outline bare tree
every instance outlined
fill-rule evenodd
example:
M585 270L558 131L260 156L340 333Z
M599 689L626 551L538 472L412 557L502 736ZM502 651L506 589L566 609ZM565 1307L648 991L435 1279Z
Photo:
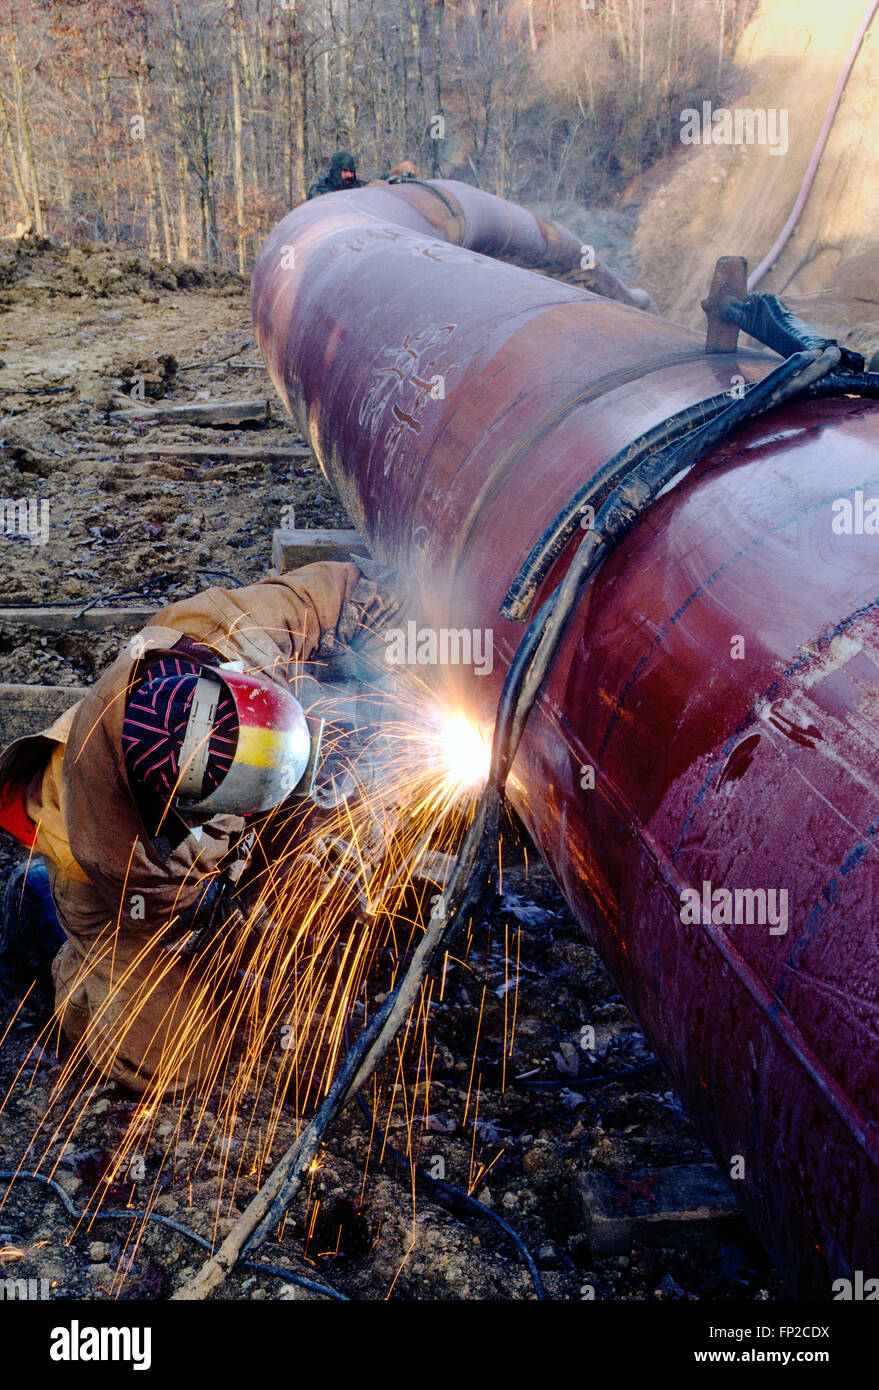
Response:
M162 0L0 0L0 228L11 231L18 221L60 237L88 234L145 246L154 255L222 259L244 270L263 235L284 209L300 199L334 148L347 145L369 178L408 156L424 177L452 173L511 197L603 199L671 147L678 134L677 111L718 94L736 39L757 0L513 0Z

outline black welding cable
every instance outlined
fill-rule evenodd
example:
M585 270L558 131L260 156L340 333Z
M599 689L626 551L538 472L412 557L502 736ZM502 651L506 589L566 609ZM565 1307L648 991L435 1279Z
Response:
M879 398L879 373L872 372L854 373L832 372L809 388L806 396L816 399L827 397L856 396L867 398Z
M102 592L84 603L80 600L54 600L50 606L42 600L35 602L18 602L11 606L19 610L34 610L36 614L47 607L78 610L73 616L82 616L106 600L113 599L118 601L123 599L140 598L154 601L160 606L168 602L167 593L157 591L164 585L182 578L181 574L167 572L156 576L145 584L133 589L119 589ZM243 581L229 572L199 569L192 572L197 575L223 579L229 581L233 587L243 587Z
M580 528L586 507L592 507L595 514L624 475L647 458L720 416L724 421L721 435L751 416L750 409L743 415L733 402L743 402L756 388L752 382L737 399L728 391L698 402L664 420L621 449L580 488L550 522L532 548L510 586L499 611L503 617L516 621L523 621L536 594L555 562ZM787 360L801 352L821 353L827 349L839 349L839 371L831 370L805 388L805 394L814 399L843 395L855 395L870 398L879 397L879 374L864 372L864 357L819 334L790 312L780 299L771 295L753 295L742 301L731 301L724 310L727 318Z
M514 1228L495 1212L478 1201L463 1189L443 1179L434 1178L416 1165L389 1141L385 1139L383 1147L387 1154L407 1172L434 1192L443 1205L464 1207L467 1211L494 1222L513 1242L527 1267L539 1300L545 1300L546 1294L539 1272L529 1250ZM373 1125L373 1112L360 1091L355 1098L371 1130Z
M520 1088L537 1090L572 1089L594 1090L607 1085L620 1083L661 1069L659 1062L655 1058L653 1061L640 1063L616 1072L611 1072L600 1076L566 1080L548 1080L512 1079L512 1084Z
M821 351L833 347L838 348L843 369L850 372L862 373L865 365L863 356L838 344L837 340L828 338L797 317L778 297L772 294L752 294L743 299L730 299L723 304L723 317L784 358L788 358L801 351Z
M351 1301L347 1296L325 1285L277 1266L254 1260L245 1260L237 1267L275 1277L325 1296L333 1301Z
M176 372L179 373L191 370L204 369L227 363L233 357L256 345L255 340L250 338L240 346L224 356L214 361L182 365L176 367ZM261 361L257 366L265 370L265 365ZM249 363L243 369L250 369Z
M594 515L623 477L647 456L666 447L728 409L732 399L728 391L698 402L661 421L622 448L580 487L545 528L527 556L506 594L499 611L502 617L515 621L524 620L536 594L555 562L582 526L582 518L587 507L591 507ZM754 389L752 384L745 388L745 394Z
M555 602L524 681L508 738L513 759L525 724L554 657L558 644L584 587L611 550L617 546L665 490L682 477L713 445L726 436L734 424L742 423L796 395L835 368L841 354L836 346L794 354L755 386L748 396L734 403L727 411L668 449L648 457L623 479L596 515L594 527L586 533L556 593Z
M147 1220L166 1226L207 1251L213 1254L213 1243L189 1227L161 1213L139 1209L103 1209L95 1211L79 1211L63 1187L54 1179L37 1172L0 1170L0 1180L7 1181L11 1184L17 1181L29 1181L48 1187L58 1196L68 1213L77 1221L114 1220ZM277 1277L337 1301L350 1301L346 1296L327 1286L288 1270L275 1266L248 1260L238 1266Z

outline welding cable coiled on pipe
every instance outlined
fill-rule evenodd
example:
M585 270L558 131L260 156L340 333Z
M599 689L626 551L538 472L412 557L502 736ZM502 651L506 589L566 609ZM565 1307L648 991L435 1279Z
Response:
M728 391L695 403L656 425L617 452L571 497L538 538L508 589L500 609L501 616L518 622L525 619L537 592L559 557L581 526L588 509L596 514L617 484L649 456L688 438L697 442L702 453L735 428L780 403L760 391L760 383L747 386L741 399L731 403ZM789 311L780 299L772 295L752 295L741 301L729 300L723 307L724 318L788 359L799 352L818 352L836 347L838 359L807 386L797 386L794 394L805 392L811 399L846 394L879 398L879 373L865 373L863 357L816 333ZM714 421L717 428L706 431Z

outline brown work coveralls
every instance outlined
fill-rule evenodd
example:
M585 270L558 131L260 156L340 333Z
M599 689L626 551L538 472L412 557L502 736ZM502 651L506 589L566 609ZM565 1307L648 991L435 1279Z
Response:
M129 787L121 742L127 691L138 663L168 653L183 635L217 652L221 660L242 661L245 672L285 682L297 662L312 659L322 638L335 632L343 607L361 576L355 564L323 562L230 592L215 587L162 609L80 701L42 734L17 741L0 755L0 783L26 784L27 814L39 825L35 849L45 857L58 917L68 939L53 962L56 1015L65 1033L106 1076L143 1093L160 1077L162 1090L170 1094L197 1082L213 1065L211 1019L202 1019L197 1034L182 1045L181 1016L194 995L204 1013L198 958L178 954L164 945L176 924L185 924L245 830L243 818L220 814L173 846L150 838Z

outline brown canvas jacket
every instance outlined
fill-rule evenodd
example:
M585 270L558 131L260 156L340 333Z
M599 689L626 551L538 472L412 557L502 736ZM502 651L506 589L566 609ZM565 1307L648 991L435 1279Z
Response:
M174 847L150 840L129 787L121 742L126 696L143 663L171 652L183 635L212 650L221 660L242 661L245 672L285 682L297 663L312 658L323 636L334 631L341 611L361 576L355 564L323 562L237 590L213 588L162 609L70 711L43 733L16 742L0 755L0 786L9 778L28 786L28 811L36 819L53 812L48 796L40 803L41 777L48 793L53 753L64 744L60 794L52 777L54 816L64 820L40 848L49 857L53 896L69 942L56 961L57 1009L70 1036L81 1032L95 1012L95 989L108 968L88 960L89 949L116 927L118 961L130 959L148 937L164 934L197 903L205 886L245 827L242 817L218 815L203 825L201 836L189 833ZM114 1065L111 1072L135 1086L150 1069L147 1059L131 1055L147 1044L136 1042L136 1029L124 1050L133 1065ZM65 833L79 875L72 874L57 846ZM114 1026L105 1016L101 1028L103 1051ZM133 916L127 907L139 895L141 910ZM112 1014L125 1013L121 995ZM87 1048L95 1061L97 1044Z

